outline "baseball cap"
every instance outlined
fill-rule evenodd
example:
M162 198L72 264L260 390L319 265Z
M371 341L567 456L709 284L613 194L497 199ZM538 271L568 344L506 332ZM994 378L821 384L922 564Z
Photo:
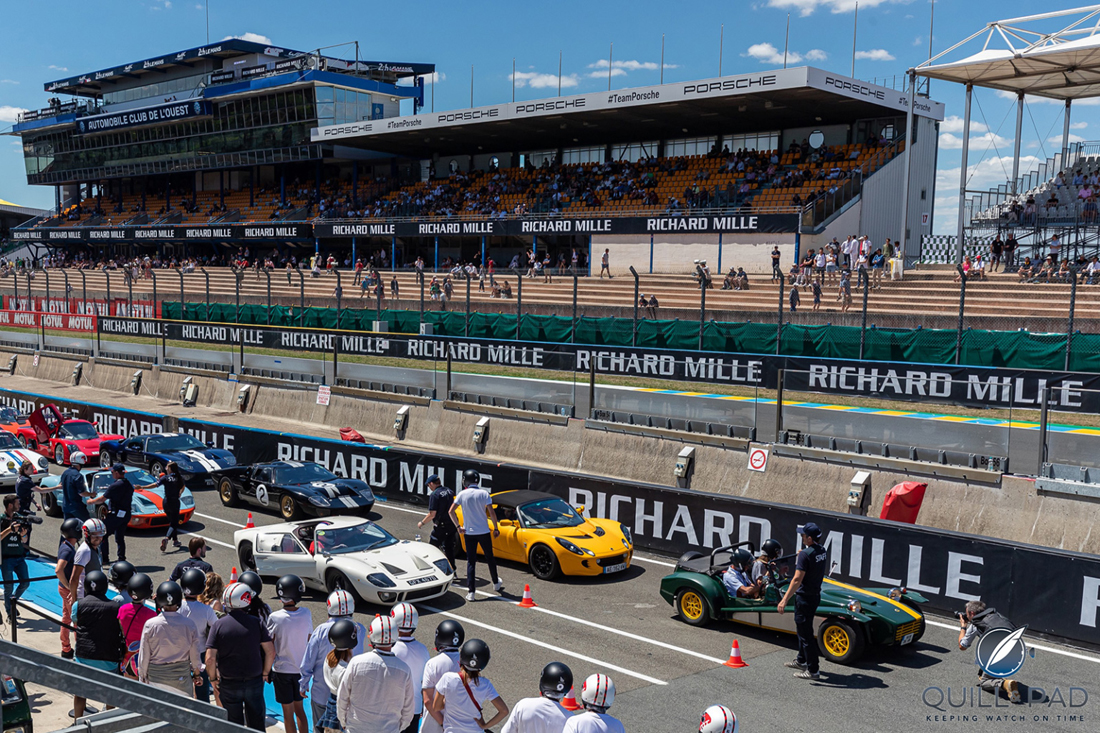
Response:
M126 469L123 463L118 462L111 466L111 470L114 472L121 472L125 473Z
M803 527L800 534L809 536L817 540L821 535L821 531L817 524L813 522L808 522L803 525Z
M440 482L440 477L436 474L432 474L427 477L426 483Z

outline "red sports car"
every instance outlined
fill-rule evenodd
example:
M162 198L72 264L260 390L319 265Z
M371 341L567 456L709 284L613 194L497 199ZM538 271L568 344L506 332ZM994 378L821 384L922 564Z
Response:
M65 418L59 409L54 405L46 405L30 415L27 426L20 426L20 437L29 448L53 460L59 465L68 465L71 454L77 451L83 452L87 458L86 465L93 466L98 464L101 442L105 440L122 440L124 436L100 434L94 424L85 420Z

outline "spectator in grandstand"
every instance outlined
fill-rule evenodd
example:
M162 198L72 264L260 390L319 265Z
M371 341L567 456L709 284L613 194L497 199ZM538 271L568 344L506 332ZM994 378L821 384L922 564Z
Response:
M274 657L274 646L268 631L258 618L247 611L252 601L252 591L246 584L237 582L227 587L224 594L224 603L229 609L228 613L217 621L211 629L206 664L211 681L217 690L229 721L262 731L266 728L264 696L264 683L269 680Z
M813 272L815 280L820 280L824 278L826 262L826 256L824 247L817 250L813 257Z
M1100 258L1093 256L1090 261L1085 267L1081 269L1080 280L1081 284L1087 284L1091 285L1096 284L1100 277Z
M736 273L736 268L732 266L724 278L721 290L732 290L734 287L734 280Z
M362 258L358 258L355 264L355 275L353 281L353 285L359 284L361 282L363 274L364 266Z
M1030 256L1026 256L1017 271L1018 277L1018 283L1029 282L1035 273L1035 267Z
M502 287L502 294L505 299L511 299L513 294L512 293L512 289L509 281L505 280Z
M122 631L117 618L119 607L117 603L107 597L108 582L105 574L98 569L89 571L83 578L80 585L81 599L73 606L73 616L76 629L75 660L81 664L117 674L124 642ZM86 698L74 695L74 720L84 716L86 707Z
M972 267L972 263L970 255L965 255L962 264L958 270L953 282L958 283L962 282L964 278L968 278Z
M398 279L396 273L394 273L391 278L390 288L391 298L395 301L399 300L399 292L400 288Z
M970 277L975 280L986 280L985 261L982 255L980 253L975 256L970 273Z
M819 310L822 290L822 281L819 279L815 279L811 284L811 289L813 300L812 310L815 311Z
M648 301L645 294L641 292L638 303L638 308L648 311L649 302Z
M1006 271L1015 264L1015 254L1018 244L1013 233L1010 232L1004 244L1004 251L1005 269Z
M880 289L883 270L885 263L885 257L881 249L876 249L871 257L871 285L873 289Z
M1051 259L1054 264L1057 264L1062 246L1060 236L1056 233L1052 235L1048 245L1048 252Z
M659 305L658 299L656 294L652 294L649 299L648 307L647 309L649 314L652 319L656 319L657 317Z
M847 312L851 305L851 272L846 269L842 271L838 287L838 295L837 300L841 302L841 312Z
M1059 282L1066 283L1073 281L1073 274L1070 268L1068 260L1063 260L1053 277Z
M783 280L783 275L780 264L781 257L781 253L777 245L774 245L770 254L772 273L771 281L774 282L778 280Z
M1050 282L1051 277L1056 271L1056 266L1049 255L1039 267L1037 271L1029 282Z
M734 278L734 289L738 291L745 291L749 290L749 284L748 275L742 267L738 267L737 272Z
M502 289L499 283L494 282L491 286L489 298L502 298Z
M998 267L1002 260L1004 248L1004 244L1002 240L999 231L995 238L991 244L990 257L990 272L996 272Z
M795 313L800 302L800 297L797 285L792 287L788 295L789 305L789 309L791 313Z
M605 248L605 250L601 257L601 266L600 277L602 280L604 272L606 272L608 276L608 280L612 278L609 268L609 248Z

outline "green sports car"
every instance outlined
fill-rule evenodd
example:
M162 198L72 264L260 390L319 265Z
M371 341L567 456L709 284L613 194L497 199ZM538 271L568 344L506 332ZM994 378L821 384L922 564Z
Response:
M925 621L918 605L928 600L904 588L882 589L865 589L825 578L817 614L819 647L825 659L840 664L853 664L861 657L868 645L901 646L911 645L921 638L925 630ZM790 581L778 571L791 556L769 562L765 592L762 599L731 598L722 582L722 574L729 567L733 549L744 546L753 551L751 543L740 544L716 549L708 557L691 551L680 558L674 571L661 580L660 594L687 624L702 626L714 619L727 620L791 634L795 633L793 606L788 604L786 614L777 614L777 605Z

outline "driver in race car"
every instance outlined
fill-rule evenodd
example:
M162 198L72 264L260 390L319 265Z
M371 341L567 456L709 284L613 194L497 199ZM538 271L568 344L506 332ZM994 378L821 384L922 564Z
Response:
M752 577L753 581L758 581L762 579L766 584L768 577L769 566L777 560L783 553L783 549L780 543L774 539L767 539L763 543L755 561L752 567ZM786 571L784 568L779 568L780 572L785 575Z
M752 580L752 568L754 561L752 553L743 548L737 548L732 555L732 563L722 576L722 582L731 597L756 599L762 596L764 587L764 579Z

